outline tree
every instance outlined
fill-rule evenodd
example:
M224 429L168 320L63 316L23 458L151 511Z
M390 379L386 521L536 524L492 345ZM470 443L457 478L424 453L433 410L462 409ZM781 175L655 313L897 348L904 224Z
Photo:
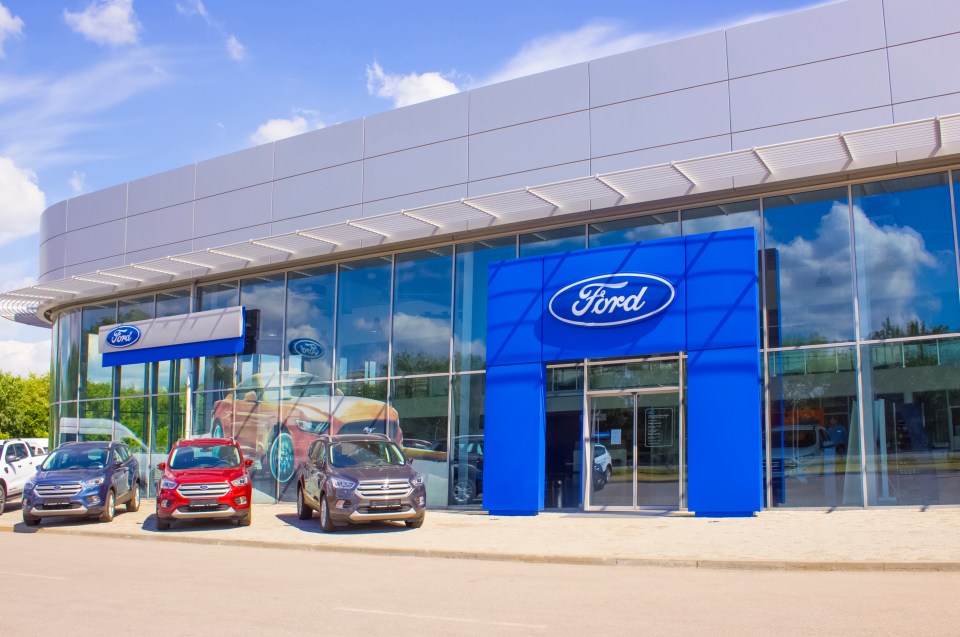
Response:
M47 438L50 415L49 396L49 375L38 376L31 374L26 378L0 371L0 439L16 437L39 438Z

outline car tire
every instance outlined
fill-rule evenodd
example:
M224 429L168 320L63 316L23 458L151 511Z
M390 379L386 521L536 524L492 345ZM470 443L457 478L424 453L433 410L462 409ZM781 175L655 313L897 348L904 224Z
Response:
M6 502L6 498L7 494L5 486L2 484L0 484L0 515L2 515L4 511Z
M468 478L459 478L454 483L451 495L455 505L465 505L470 504L476 499L476 483L472 480Z
M425 520L425 514L423 514L416 518L409 520L405 520L405 524L407 528L415 528L413 529L421 528Z
M99 517L99 522L109 523L114 519L116 502L116 498L113 490L108 490L103 510Z
M604 469L604 474L603 481L604 479L604 484L609 484L612 478L612 470L610 466L607 466L605 470Z
M158 517L156 521L156 526L157 530L165 531L170 529L173 524L169 521L163 520Z
M327 498L325 494L321 494L320 499L320 525L323 532L328 533L336 532L336 527L332 521L329 514L329 506Z
M282 484L291 480L295 474L295 464L293 442L292 437L285 427L277 426L268 446L267 459L271 474L276 481Z
M312 508L306 503L302 486L298 486L297 493L297 512L299 520L307 520L311 519L313 512Z
M131 513L136 512L139 510L141 502L139 483L134 484L132 497L126 502L126 512Z
M248 511L247 515L241 518L237 522L238 526L243 527L247 527L251 526L252 522L252 505Z
M41 522L41 518L24 514L23 517L23 521L26 526L34 527L39 526Z
M223 428L222 423L218 420L214 420L211 429L211 438L223 438Z

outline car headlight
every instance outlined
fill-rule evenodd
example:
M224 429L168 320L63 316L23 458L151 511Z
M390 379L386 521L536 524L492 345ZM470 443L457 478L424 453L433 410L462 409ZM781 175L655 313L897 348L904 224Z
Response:
M354 481L346 479L338 479L336 478L331 480L334 488L339 489L353 489L358 485Z
M102 485L104 482L104 477L100 477L81 482L83 483L81 484L86 487Z
M176 481L164 478L160 482L161 489L174 489L178 486Z
M295 425L300 429L307 432L320 434L321 433L325 433L329 428L329 421L324 421L304 420L298 419L294 421Z
M243 475L238 478L231 481L231 484L236 487L246 486L250 483L249 476Z
M29 481L24 485L24 489L26 493L32 492L36 485L36 483L31 481Z
M420 486L424 484L424 477L419 474L414 477L410 479L410 484L415 487Z

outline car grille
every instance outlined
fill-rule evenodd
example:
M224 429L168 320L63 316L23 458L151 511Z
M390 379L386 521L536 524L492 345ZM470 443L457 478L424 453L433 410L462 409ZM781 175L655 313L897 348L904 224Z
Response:
M188 499L195 498L218 498L226 495L229 491L229 485L225 482L220 483L209 483L181 484L177 490L180 496Z
M384 480L368 480L360 482L357 491L361 496L367 498L394 498L405 495L409 492L411 488L408 480L404 479L388 479Z
M79 493L82 485L78 482L72 482L70 483L59 483L41 484L36 486L36 491L39 496L44 497L70 497Z

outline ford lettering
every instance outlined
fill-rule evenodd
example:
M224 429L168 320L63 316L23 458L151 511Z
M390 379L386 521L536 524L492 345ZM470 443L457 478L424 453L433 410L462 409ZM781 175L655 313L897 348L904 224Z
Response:
M110 347L121 348L132 346L140 340L141 336L141 332L139 328L131 325L122 325L115 328L108 333L106 337L106 342Z
M558 320L573 325L588 327L616 326L643 320L664 311L672 302L676 293L672 283L664 278L649 274L627 273L601 275L584 279L563 287L551 298L548 308L551 315Z

